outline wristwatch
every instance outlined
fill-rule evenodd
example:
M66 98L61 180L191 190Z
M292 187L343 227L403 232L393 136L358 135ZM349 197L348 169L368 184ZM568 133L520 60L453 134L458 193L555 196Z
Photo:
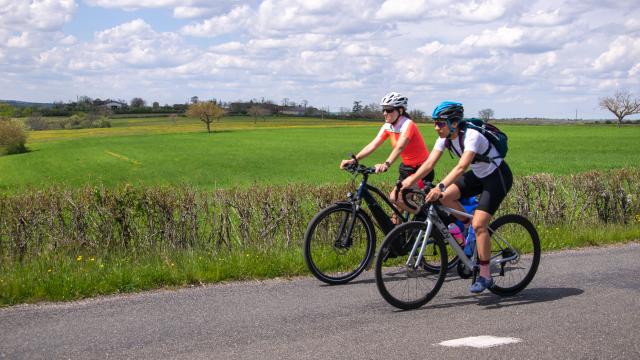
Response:
M388 167L390 167L391 163L389 161L385 161L384 164Z
M446 186L442 183L439 183L438 185L438 189L442 192L444 192L446 190Z

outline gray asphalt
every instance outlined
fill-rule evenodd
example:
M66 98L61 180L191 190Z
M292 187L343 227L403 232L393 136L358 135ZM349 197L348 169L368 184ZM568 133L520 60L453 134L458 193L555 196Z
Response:
M0 358L23 359L149 358L212 359L392 359L405 358L428 359L458 359L466 357L477 359L640 359L640 242L623 245L544 254L537 275L529 287L516 297L501 298L491 294L471 295L467 292L468 282L451 275L434 300L418 310L401 312L389 305L379 296L370 270L350 284L342 286L325 286L313 278L279 279L260 282L239 282L176 290L166 290L108 297L67 303L24 305L0 309ZM485 349L444 347L438 344L442 341L478 335L519 338L522 342Z

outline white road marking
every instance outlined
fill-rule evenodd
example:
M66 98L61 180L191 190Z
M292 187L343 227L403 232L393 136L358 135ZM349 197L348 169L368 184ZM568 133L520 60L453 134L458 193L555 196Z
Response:
M509 337L498 337L485 335L483 336L469 337L444 341L438 344L439 345L451 347L462 347L464 346L478 348L488 348L508 344L517 343L522 341L521 339Z

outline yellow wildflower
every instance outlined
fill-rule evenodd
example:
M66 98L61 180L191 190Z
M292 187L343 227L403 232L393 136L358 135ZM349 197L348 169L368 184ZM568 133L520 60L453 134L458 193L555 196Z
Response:
M76 260L79 261L81 261L83 259L82 255L78 255L80 256L77 256Z

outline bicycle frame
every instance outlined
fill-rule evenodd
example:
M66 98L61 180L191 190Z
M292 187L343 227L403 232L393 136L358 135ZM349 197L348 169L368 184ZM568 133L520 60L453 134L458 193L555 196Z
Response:
M421 230L417 238L418 240L414 244L406 263L406 267L413 266L415 270L420 266L428 240L435 226L439 232L443 235L448 243L468 269L473 269L475 278L477 267L477 247L475 248L472 256L468 257L462 248L453 237L444 224L437 211L439 209L448 214L452 214L461 217L472 219L473 215L468 213L444 206L434 202L429 208L426 222L427 228L423 235ZM501 265L509 261L516 260L520 255L503 237L498 235L496 238L496 243L502 252L506 248L513 250L513 255L509 257L498 259L499 255L492 255L490 261L493 264ZM419 243L421 244L417 260L412 266L411 262L416 252ZM493 229L489 228L490 234L494 235L495 233Z
M352 193L349 197L352 203L355 204L352 215L354 220L349 230L351 232L355 218L355 212L361 208L362 199L364 200L377 224L385 235L392 230L395 226L391 221L388 215L381 208L379 203L371 193L375 193L393 211L396 216L404 222L408 220L409 215L405 216L396 208L381 190L367 183L368 179L368 173L362 173L363 178L356 191L355 197Z

